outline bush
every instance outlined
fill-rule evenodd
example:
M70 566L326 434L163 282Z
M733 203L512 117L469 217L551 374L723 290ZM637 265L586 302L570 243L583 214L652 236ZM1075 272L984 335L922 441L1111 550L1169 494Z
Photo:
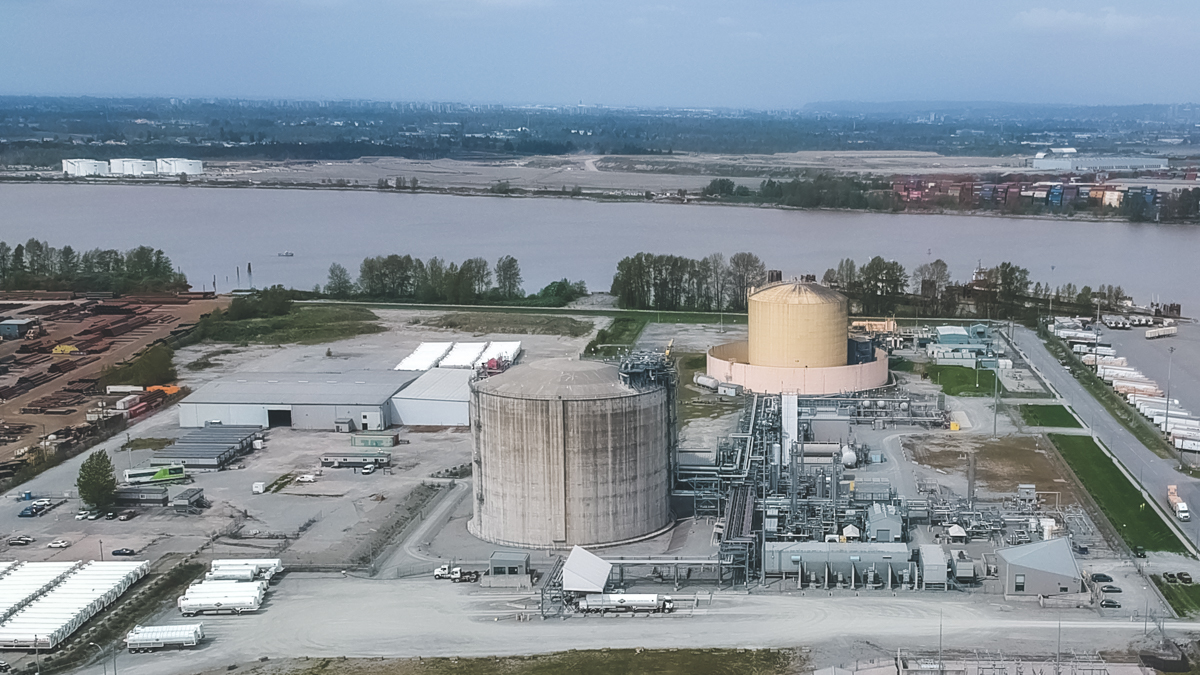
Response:
M174 350L165 344L160 343L151 347L127 363L105 369L101 375L100 386L117 385L153 386L171 383L178 378L173 363Z

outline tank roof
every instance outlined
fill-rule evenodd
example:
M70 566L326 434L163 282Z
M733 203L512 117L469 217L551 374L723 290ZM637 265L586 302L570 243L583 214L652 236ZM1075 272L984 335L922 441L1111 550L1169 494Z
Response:
M790 281L778 283L761 288L752 293L750 297L756 301L783 304L816 305L846 303L846 297L836 291L817 283Z
M598 361L558 358L536 361L515 366L501 374L475 381L472 385L474 389L485 393L516 398L543 399L577 399L600 398L634 395L640 392L622 382L619 370L615 365Z

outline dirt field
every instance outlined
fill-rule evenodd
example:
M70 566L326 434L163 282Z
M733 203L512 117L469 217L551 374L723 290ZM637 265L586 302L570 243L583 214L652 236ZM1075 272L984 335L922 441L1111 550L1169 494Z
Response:
M258 182L303 183L343 180L362 185L373 185L380 179L417 178L420 186L435 188L486 188L504 181L512 187L533 190L558 190L579 186L591 190L637 193L647 190L672 192L679 189L697 192L715 176L730 176L738 183L756 188L761 178L791 176L806 170L883 174L1000 172L1017 170L1025 164L1023 157L948 157L929 152L888 151L874 152L837 152L809 151L768 155L716 155L680 153L669 156L594 156L590 155L542 156L492 160L412 160L400 158L369 157L348 161L310 161L276 162L246 161L205 163L207 177L223 179L248 179Z
M976 474L977 486L980 496L1016 493L1017 484L1030 483L1037 485L1039 491L1061 492L1062 504L1078 503L1078 498L1062 470L1047 455L1048 443L1038 437L1010 436L993 441L984 437L967 435L922 435L906 437L903 442L906 453L917 463L958 476L967 476L968 452L976 453Z
M581 675L705 675L753 673L767 675L803 672L806 661L791 650L754 650L710 649L682 650L607 649L598 651L578 651L522 657L485 658L373 659L307 659L257 665L247 672L257 675L408 675L418 673L433 675L547 675L569 672ZM225 673L225 668L210 673Z

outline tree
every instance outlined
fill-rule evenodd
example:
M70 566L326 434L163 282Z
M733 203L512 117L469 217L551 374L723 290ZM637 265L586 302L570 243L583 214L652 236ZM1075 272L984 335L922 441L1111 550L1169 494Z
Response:
M502 299L513 299L522 297L523 293L521 288L522 278L519 264L516 258L509 254L500 258L496 263L494 272L498 293Z
M410 189L414 191L418 189L419 182L417 177L412 177L409 182L410 184Z
M940 258L931 263L923 264L914 269L912 280L912 292L934 299L939 298L951 280L947 264Z
M859 270L859 286L862 297L863 309L865 315L880 316L893 312L900 298L908 286L908 277L902 265L895 261L885 261L881 256L876 256Z
M746 310L748 288L759 286L766 280L766 268L764 263L754 254L748 252L734 253L729 260L729 284L731 296L730 301L730 307L735 310Z
M998 269L998 297L1004 317L1011 317L1015 315L1018 306L1022 305L1024 297L1028 294L1030 283L1028 270L1008 262L1002 262Z
M839 262L836 271L836 280L839 287L846 290L852 289L856 283L858 278L856 263L851 258L845 258Z
M325 293L335 298L345 298L351 295L354 291L354 285L346 268L338 263L335 262L331 264L328 273L328 279L325 289Z
M716 178L711 181L709 185L702 189L702 196L726 196L734 194L736 187L735 183L731 179L725 178Z
M109 456L105 451L101 450L92 453L81 465L76 484L81 500L97 509L106 509L114 503L117 487L113 465Z

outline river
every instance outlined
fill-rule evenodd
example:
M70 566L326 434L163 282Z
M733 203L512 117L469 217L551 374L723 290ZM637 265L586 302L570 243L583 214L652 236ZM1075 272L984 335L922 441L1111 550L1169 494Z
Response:
M0 238L14 245L31 237L78 249L150 246L163 249L195 286L226 291L236 286L238 266L253 262L255 286L280 284L301 289L323 283L331 262L343 263L354 276L363 257L396 253L456 261L480 255L492 262L508 253L519 259L528 292L558 278L584 279L592 290L607 290L618 259L642 251L700 257L715 252L752 251L784 275L821 274L846 256L862 263L876 254L899 261L909 269L940 257L946 261L955 280L969 279L978 260L988 267L1007 260L1028 268L1033 280L1053 284L1121 285L1140 305L1155 300L1182 303L1185 314L1200 312L1200 280L1195 263L1200 250L1200 228L1188 226L944 215L887 214L642 203L606 203L572 199L473 197L362 191L211 188L163 186L118 186L0 183Z

